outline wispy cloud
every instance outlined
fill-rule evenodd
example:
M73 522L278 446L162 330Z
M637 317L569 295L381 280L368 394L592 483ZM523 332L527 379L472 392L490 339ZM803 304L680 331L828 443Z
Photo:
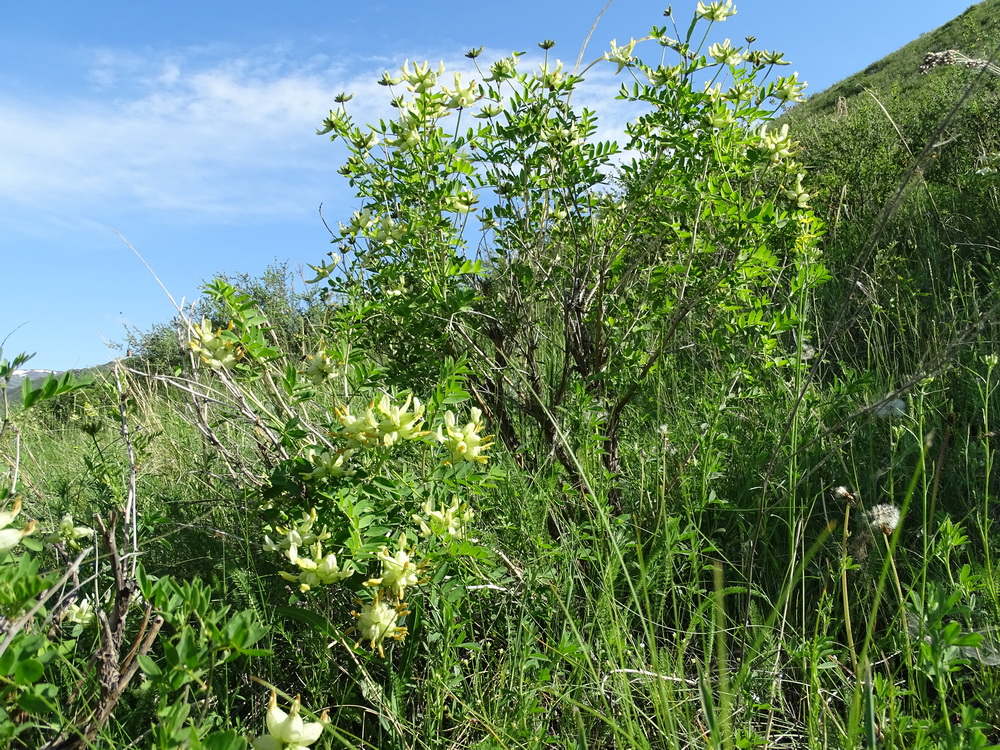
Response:
M356 94L349 108L359 124L392 115L387 91L375 83L383 69L399 65L380 59L356 61L350 70L321 55L297 61L287 50L276 48L236 57L220 55L220 51L198 50L153 56L106 50L93 51L86 78L91 89L62 100L42 96L30 101L0 95L5 116L0 122L0 139L8 153L0 163L0 196L7 205L44 210L54 205L69 207L81 218L111 204L123 210L168 212L194 220L207 217L245 221L248 216L272 217L315 209L317 196L346 188L335 173L344 153L313 133L338 92L347 91ZM601 109L608 117L601 127L601 137L619 136L625 121L620 107L609 107L618 86L607 72L594 70L577 101ZM473 74L468 61L454 54L447 67Z
M106 52L96 53L89 77L93 91L66 99L13 100L0 94L5 116L0 122L0 141L5 144L6 157L0 162L0 194L8 205L35 206L70 203L80 209L113 203L125 208L142 208L198 214L280 213L289 210L303 194L328 179L337 158L328 143L313 134L336 93L347 87L375 88L373 71L351 75L329 66L320 67L314 59L297 65L272 63L267 57L231 59L209 63L176 55L153 60Z

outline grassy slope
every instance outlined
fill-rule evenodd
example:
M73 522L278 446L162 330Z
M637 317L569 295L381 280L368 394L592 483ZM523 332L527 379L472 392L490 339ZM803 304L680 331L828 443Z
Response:
M995 53L1000 42L1000 0L984 0L935 30L922 35L905 46L823 91L812 96L789 113L789 120L796 121L824 116L836 116L836 102L841 97L846 98L849 109L852 101L866 97L865 88L882 93L896 87L904 99L925 87L926 79L917 70L927 52L956 49L976 58L988 58Z

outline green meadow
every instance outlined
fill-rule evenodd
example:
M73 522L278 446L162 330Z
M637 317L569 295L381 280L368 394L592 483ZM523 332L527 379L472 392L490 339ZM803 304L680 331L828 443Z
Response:
M700 3L693 18L666 13L643 39L592 47L576 69L557 63L549 40L532 49L541 64L468 52L475 81L425 63L408 63L380 80L392 120L355 122L349 91L316 117L317 132L347 148L340 176L357 195L354 214L326 217L332 249L301 274L279 263L258 278L238 274L207 280L202 298L152 330L128 332L130 355L95 370L4 389L0 430L0 745L13 748L179 748L285 750L312 748L983 748L1000 746L1000 558L998 489L1000 250L1000 70L992 62L1000 40L1000 1L990 0L811 99L780 53L724 38L731 2ZM599 114L577 105L573 94L597 67L617 71L622 103L637 114L616 142L601 140ZM31 358L9 350L0 355L5 386Z

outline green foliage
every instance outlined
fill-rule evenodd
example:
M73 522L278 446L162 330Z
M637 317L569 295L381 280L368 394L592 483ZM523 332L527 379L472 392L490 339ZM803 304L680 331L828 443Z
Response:
M361 201L303 294L284 269L213 280L192 315L154 332L138 358L161 362L148 382L119 365L84 391L69 379L27 388L31 408L4 409L0 498L0 736L13 747L247 748L332 747L989 747L999 741L1000 577L995 567L997 358L989 338L993 275L986 252L961 246L963 228L986 233L995 202L966 138L940 147L907 200L894 202L918 152L948 111L948 86L930 76L823 118L820 96L771 122L782 104L802 98L797 76L771 76L782 55L709 39L733 7L700 2L690 25L661 27L572 72L553 59L547 41L537 69L521 53L481 68L475 85L422 62L383 78L397 116L362 128L351 120L344 94L322 127L350 150L343 170ZM598 115L573 104L602 61L624 80L618 96L638 113L621 145L597 141ZM984 126L994 115L975 103L956 129ZM869 244L885 204L891 243ZM4 380L28 358L0 362Z

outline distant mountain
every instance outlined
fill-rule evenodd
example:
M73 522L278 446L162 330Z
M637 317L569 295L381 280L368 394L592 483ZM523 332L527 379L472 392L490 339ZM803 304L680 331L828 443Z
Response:
M23 380L28 379L34 384L42 381L50 375L61 375L63 371L58 371L42 369L19 369L14 371L13 376L8 386L9 389L20 388Z
M43 369L16 369L7 388L8 392L15 391L20 391L24 380L28 380L35 386L39 386L49 375L59 377L68 371L62 371ZM110 370L112 363L108 363L94 367L68 370L78 379L97 376Z

